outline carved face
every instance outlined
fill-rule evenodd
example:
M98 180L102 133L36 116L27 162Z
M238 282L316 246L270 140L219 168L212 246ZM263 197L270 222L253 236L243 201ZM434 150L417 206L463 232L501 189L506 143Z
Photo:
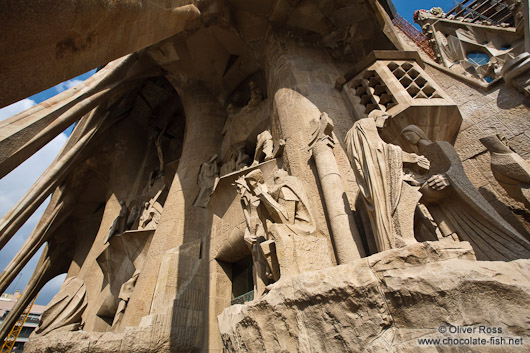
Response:
M409 142L414 145L418 144L421 138L418 134L412 131L404 131L403 133L403 137Z

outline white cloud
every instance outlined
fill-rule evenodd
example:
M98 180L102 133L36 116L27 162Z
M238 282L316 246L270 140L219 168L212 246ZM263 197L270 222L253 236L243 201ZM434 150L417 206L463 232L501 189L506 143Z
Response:
M55 158L67 139L66 135L60 134L40 150L10 173L0 180L0 216L5 215L11 208L25 193L29 188L38 178ZM20 248L38 222L44 211L49 201L49 197L37 210L19 230L0 252L0 268L3 269L13 257ZM22 289L28 281L42 251L39 251L36 255L21 272L21 274L12 284L7 291L12 292L16 289ZM0 110L0 121L33 106L36 103L29 99L25 99L1 109ZM48 294L39 300L41 302L46 299L48 300L52 297ZM47 292L51 291L50 287Z
M37 103L32 100L27 98L0 109L0 121L1 121L12 116L32 107Z
M55 90L56 89L58 93L60 93L73 87L77 85L82 82L84 81L82 80L72 79L67 81L66 81L59 84L55 86Z

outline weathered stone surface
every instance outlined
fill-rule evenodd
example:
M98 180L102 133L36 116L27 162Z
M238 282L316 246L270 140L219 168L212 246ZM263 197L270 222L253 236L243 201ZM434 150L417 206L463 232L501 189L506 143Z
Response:
M300 275L270 286L269 292L259 300L243 305L232 305L219 316L219 326L226 350L232 352L341 352L424 351L417 341L421 338L470 337L450 333L449 326L470 326L476 329L475 337L528 337L529 333L527 318L530 313L530 261L520 260L506 263L476 261L470 244L445 241L416 244L408 247L386 251L352 263ZM480 325L488 327L502 327L502 334L477 334ZM467 346L466 351L482 352L495 350L489 346ZM520 351L521 346L503 346L503 352ZM432 346L426 349L448 351L452 348ZM449 330L445 335L437 330L442 326Z

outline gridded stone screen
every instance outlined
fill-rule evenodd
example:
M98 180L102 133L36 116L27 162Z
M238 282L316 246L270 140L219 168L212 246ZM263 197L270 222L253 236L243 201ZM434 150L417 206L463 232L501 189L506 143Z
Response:
M364 113L369 114L372 110L377 109L381 110L385 112L391 108L397 105L397 102L377 72L373 70L366 70L361 78L353 80L350 85L355 94L353 98L360 106L364 106Z
M426 78L422 76L418 69L417 70L411 62L390 62L387 66L399 81L404 89L409 93L411 97L415 99L420 98L428 99L435 98L442 98L442 97L431 84L429 84Z
M398 144L406 148L407 142L401 140L400 133L403 128L412 124L419 126L434 140L454 141L462 120L462 118L457 106L435 81L425 72L418 61L408 58L399 51L380 59L376 57L362 69L356 73L352 71L348 72L349 79L344 79L345 83L341 86L344 98L348 102L355 120L366 118L373 110L378 110L388 113L392 117L388 127L381 133L386 142Z

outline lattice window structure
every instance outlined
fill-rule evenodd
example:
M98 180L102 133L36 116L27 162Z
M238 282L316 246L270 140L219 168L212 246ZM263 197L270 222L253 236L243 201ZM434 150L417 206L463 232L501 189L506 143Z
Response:
M363 75L362 78L353 80L350 85L355 94L355 99L359 105L364 106L364 113L367 114L374 110L380 110L384 112L397 105L397 101L376 71L372 70L366 70Z
M414 66L412 63L408 62L399 63L395 62L390 62L387 66L403 87L413 99L422 99L443 98L436 90L420 73Z

